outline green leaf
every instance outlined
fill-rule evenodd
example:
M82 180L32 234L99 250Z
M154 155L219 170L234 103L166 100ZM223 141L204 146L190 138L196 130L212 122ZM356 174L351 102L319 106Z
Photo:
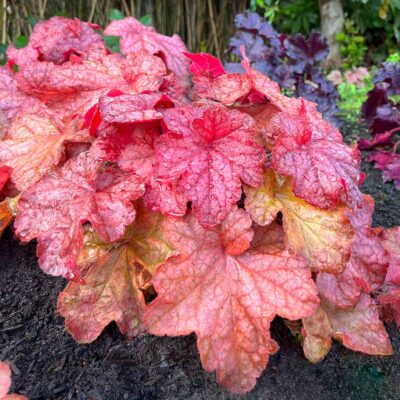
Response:
M14 42L14 46L18 49L27 46L28 42L29 42L29 38L27 36L21 35L17 37Z
M37 21L36 20L32 15L28 15L27 20L31 27L33 28L36 24Z
M336 34L336 40L340 41L338 42L343 42L345 40L346 36L344 32L340 32Z
M103 35L103 38L109 50L112 52L120 53L120 37L118 36L111 36Z
M152 19L151 15L147 14L149 15L145 15L140 18L140 21L143 25L147 26L151 26L152 24Z
M111 21L116 20L120 20L124 19L124 14L119 10L114 8L112 9L111 9L109 14L109 18Z
M0 65L5 65L6 61L7 61L6 51L7 49L7 45L3 44L0 44Z

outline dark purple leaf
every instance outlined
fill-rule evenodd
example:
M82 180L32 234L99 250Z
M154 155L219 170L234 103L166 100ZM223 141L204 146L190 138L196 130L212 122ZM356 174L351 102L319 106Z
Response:
M371 125L371 134L374 135L388 131L400 126L400 112L398 108L390 104L386 104L377 108L376 113Z
M302 34L297 34L292 37L287 38L284 43L285 45L288 57L292 60L294 67L296 73L303 73L307 67L324 60L328 53L329 49L326 40L319 32L313 31L307 39Z
M386 85L378 84L368 93L367 100L363 103L361 111L363 116L370 124L376 116L377 108L384 105L391 104L391 102L387 95Z
M400 65L392 62L389 63L384 63L382 67L376 71L373 81L373 83L385 82L389 85L387 91L389 95L400 95Z

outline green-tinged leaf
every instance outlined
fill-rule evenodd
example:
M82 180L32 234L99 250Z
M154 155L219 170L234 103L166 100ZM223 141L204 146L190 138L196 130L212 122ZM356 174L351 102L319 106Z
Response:
M23 35L19 35L15 40L14 43L15 47L19 49L19 48L23 48L23 47L27 46L28 42L29 42L29 38L28 37Z
M114 8L112 9L111 9L109 14L109 18L111 21L116 20L120 20L124 19L124 14L119 10Z
M118 36L108 36L104 35L103 38L107 46L111 52L121 53L120 52L120 37Z
M140 18L140 22L144 25L147 26L151 26L152 24L152 19L151 15L147 14L148 15L145 15Z

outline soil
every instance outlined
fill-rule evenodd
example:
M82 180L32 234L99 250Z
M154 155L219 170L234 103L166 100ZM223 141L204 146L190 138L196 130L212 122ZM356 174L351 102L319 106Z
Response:
M272 336L281 346L280 351L273 356L253 391L245 396L231 395L216 383L215 375L205 372L200 364L194 335L175 338L161 338L148 335L129 341L120 334L115 324L111 324L92 345L77 345L64 330L63 319L55 313L57 296L66 284L65 280L44 275L38 267L35 254L35 243L23 247L14 241L12 231L7 229L0 243L0 360L10 361L13 371L13 391L26 395L32 400L70 399L91 400L187 399L192 400L208 399L215 400L240 399L308 400L400 400L400 332L393 326L387 326L396 354L390 357L372 357L351 351L336 343L327 357L323 362L313 365L303 357L300 344L278 318L272 328ZM362 188L364 192L372 194L376 201L374 224L389 227L400 224L400 192L395 189L392 183L383 183L380 173L364 162L363 169L367 176ZM353 139L353 129L348 129L348 138Z

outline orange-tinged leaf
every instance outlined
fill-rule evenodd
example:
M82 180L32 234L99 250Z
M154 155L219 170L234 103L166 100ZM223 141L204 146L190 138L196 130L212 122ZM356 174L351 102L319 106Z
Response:
M97 259L83 275L86 284L82 285L73 282L69 283L65 290L60 294L58 301L58 311L65 319L66 330L80 343L90 343L95 340L110 322L115 321L122 333L131 338L143 332L142 318L143 316L144 298L138 287L137 277L140 273L142 268L135 260L126 245L113 250Z
M389 355L393 354L393 350L383 323L379 318L379 314L378 309L371 297L363 292L355 306L347 309L340 309L325 301L322 304L330 322L332 330L332 337L341 341L343 345L353 350L362 352L373 355Z
M400 325L400 227L396 227L388 229L377 228L381 242L387 253L387 258L389 262L389 266L387 272L384 283L380 291L378 299L380 304L382 305L382 311L385 321L390 322L394 320L399 327Z
M126 235L129 240L128 244L130 249L135 254L135 259L151 273L153 274L159 265L176 253L166 235L166 229L165 225L168 218L160 213L147 210L141 202L137 202L135 206L137 213L136 221L127 229Z
M278 212L282 212L287 245L290 250L305 257L310 268L320 271L338 272L342 271L350 256L351 243L353 232L349 221L346 215L347 208L343 206L338 206L328 211L320 209L295 196L291 189L290 180L282 178L271 170L267 170L264 174L264 184L257 188L245 187L246 198L245 206L255 222L261 225L267 225L275 219Z
M346 347L350 349L372 355L389 355L393 354L393 350L383 323L379 318L378 308L372 299L368 294L362 293L358 301L354 306L345 309L336 307L325 300L322 300L319 308L311 317L303 318L303 333L305 337L303 344L303 349L306 357L312 362L318 362L322 360L330 350L331 341L331 337L339 341Z
M183 218L169 218L167 232L172 245L179 251L179 255L171 258L156 271L152 282L159 296L148 306L145 317L146 325L151 333L158 335L181 335L195 332L198 337L197 342L203 367L208 371L216 371L219 382L235 393L245 393L251 389L267 363L269 355L277 350L277 344L270 338L269 325L276 314L291 319L311 315L318 303L316 290L309 271L301 260L275 244L276 232L270 236L267 228L257 229L258 237L253 239L257 246L246 249L251 238L250 219L244 210L233 207L225 222L210 231L202 228L191 213ZM269 242L270 237L274 239L273 243Z
M308 317L302 319L303 324L303 328L302 332L304 337L303 346L304 355L310 362L315 363L322 361L329 352L331 347L331 338L332 332L328 317L322 307L318 307L314 314Z
M64 143L68 141L71 142L85 142L89 140L89 136L87 132L74 128L72 123L62 131L47 117L43 117L36 114L25 114L15 119L10 127L6 138L0 142L0 160L1 164L12 168L11 179L15 184L18 189L22 191L36 182L53 167L58 164L61 158Z
M80 254L79 261L83 270L82 274L85 284L81 285L72 281L60 295L58 302L58 312L64 317L67 331L80 343L92 343L110 322L115 321L123 334L131 338L144 332L143 321L143 315L145 304L144 296L142 291L150 286L152 274L158 266L175 253L165 237L163 223L166 218L161 214L146 210L139 201L136 205L137 217L134 223L128 227L123 244L113 248L101 241L96 232L90 229L86 230L84 240L85 245Z
M355 233L352 243L351 257L344 270L338 274L320 273L316 280L317 286L320 294L338 307L344 308L355 305L360 295L361 291L368 293L374 292L380 288L384 282L388 265L388 258L377 234L370 228L374 206L373 199L369 196L364 195L363 207L357 209L348 215L355 231Z
M6 200L0 202L0 238L6 228L10 223L12 220L13 216L8 205Z

